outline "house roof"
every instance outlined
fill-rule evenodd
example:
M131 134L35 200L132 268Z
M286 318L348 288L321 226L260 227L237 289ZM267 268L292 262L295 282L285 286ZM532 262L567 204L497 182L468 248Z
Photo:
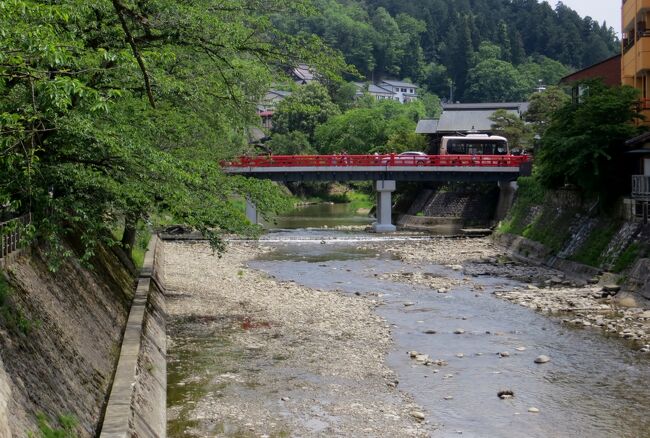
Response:
M368 87L368 91L369 93L380 94L385 94L392 95L395 93L391 91L374 84L369 84Z
M312 81L316 78L312 70L310 70L309 66L305 64L300 64L294 68L293 67L292 73L296 78L306 82Z
M453 111L476 110L495 110L499 109L514 110L522 114L528 110L529 104L528 102L500 102L498 103L463 103L457 104L443 103L442 105L443 111Z
M560 79L559 84L569 84L576 81L595 78L601 78L606 85L613 86L620 85L621 81L621 75L620 64L622 55L620 53L583 69L574 72Z
M639 135L629 139L624 143L628 146L646 145L645 144L650 142L650 132L646 132Z
M494 107L489 109L467 110L462 110L454 111L444 110L439 120L421 120L416 129L416 133L421 134L429 134L449 132L459 132L478 131L480 132L491 131L493 122L489 119L496 110ZM510 113L520 116L518 110L506 109Z
M398 87L403 87L418 88L418 86L414 84L408 82L389 80L382 80L381 83L385 83L391 86Z
M442 104L443 112L439 120L421 120L416 129L416 133L423 134L476 131L483 132L488 132L492 130L492 122L490 118L495 111L499 109L503 109L519 117L528 109L529 104L526 102L507 102L505 103L475 103L453 104Z
M416 129L416 134L426 134L433 133L437 132L439 121L438 119L423 119L418 122Z

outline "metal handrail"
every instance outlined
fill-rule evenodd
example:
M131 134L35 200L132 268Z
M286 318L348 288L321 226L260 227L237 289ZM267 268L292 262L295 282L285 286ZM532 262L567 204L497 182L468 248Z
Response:
M222 167L231 168L266 167L323 167L354 166L358 167L397 166L446 166L469 167L518 167L525 163L531 161L531 157L526 155L404 155L393 154L373 155L342 155L276 155L249 157L244 156L231 161L225 161L221 162Z
M31 223L32 217L30 212L26 214L4 222L0 222L0 260L18 249L19 249L23 235L24 228Z
M634 198L650 198L650 176L642 175L632 175L632 189L631 196Z

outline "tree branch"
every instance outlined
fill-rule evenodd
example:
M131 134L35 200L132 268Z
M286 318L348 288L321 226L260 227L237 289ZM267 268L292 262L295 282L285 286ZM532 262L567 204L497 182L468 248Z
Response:
M127 41L131 47L133 54L136 59L142 73L145 84L146 91L151 107L155 109L156 106L152 91L148 74L142 58L139 52L139 50L124 18L124 13L127 9L117 0L112 0L112 3L115 9L122 27L125 33Z

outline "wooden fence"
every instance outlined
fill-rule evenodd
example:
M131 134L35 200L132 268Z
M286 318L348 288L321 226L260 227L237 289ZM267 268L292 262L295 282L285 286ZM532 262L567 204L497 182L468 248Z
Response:
M5 222L0 222L0 259L1 259L20 248L21 241L24 231L24 227L31 223L31 213L29 213Z

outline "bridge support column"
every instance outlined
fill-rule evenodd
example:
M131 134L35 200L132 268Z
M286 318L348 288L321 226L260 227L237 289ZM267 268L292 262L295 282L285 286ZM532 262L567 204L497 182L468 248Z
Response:
M396 182L393 180L380 180L375 182L375 187L377 194L376 216L377 220L373 227L376 233L382 233L395 232L396 228L392 223L392 205L391 194L396 188Z
M505 219L514 202L514 199L517 188L517 181L503 181L498 181L499 193L499 197L497 207L494 218L496 223L497 223Z
M256 205L249 199L247 197L246 202L246 216L249 221L253 224L258 224L258 214Z

